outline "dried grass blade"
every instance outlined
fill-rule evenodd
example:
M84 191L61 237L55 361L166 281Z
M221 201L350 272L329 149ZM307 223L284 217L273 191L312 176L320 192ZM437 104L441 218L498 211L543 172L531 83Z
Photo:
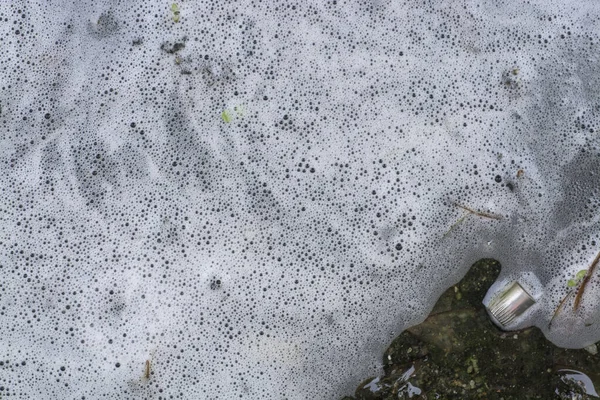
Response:
M581 303L582 299L585 289L591 278L597 266L600 261L600 252L599 252L590 266L587 271L586 275L578 289L576 297L574 303L574 311L577 311Z
M552 324L555 319L559 314L567 301L574 293L574 290L570 290L561 301L555 311L548 325L548 329L550 329Z
M455 203L456 206L465 210L475 215L486 218L497 220L501 220L502 216L494 214L482 212L477 211L470 208L457 203Z

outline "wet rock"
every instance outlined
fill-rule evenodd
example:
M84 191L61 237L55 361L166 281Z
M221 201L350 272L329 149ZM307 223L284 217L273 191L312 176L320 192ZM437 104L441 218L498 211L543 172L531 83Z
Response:
M383 358L385 375L378 377L371 377L360 384L355 393L355 400L431 399L595 399L600 385L600 358L584 350L561 349L546 340L538 327L512 332L501 331L491 322L481 301L490 285L495 281L500 271L500 264L492 260L482 260L474 265L458 284L450 288L442 295L425 321L404 331L391 343Z

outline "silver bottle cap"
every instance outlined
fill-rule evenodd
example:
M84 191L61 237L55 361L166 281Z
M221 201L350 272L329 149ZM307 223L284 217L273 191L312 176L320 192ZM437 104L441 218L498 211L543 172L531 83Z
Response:
M519 283L515 281L507 286L504 290L495 296L490 302L486 308L493 322L502 329L504 329L516 319L520 315L533 305L535 301L532 297Z

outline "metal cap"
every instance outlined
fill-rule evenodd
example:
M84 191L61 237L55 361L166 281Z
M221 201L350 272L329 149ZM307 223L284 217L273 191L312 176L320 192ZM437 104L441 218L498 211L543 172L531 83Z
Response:
M490 302L486 308L493 322L502 329L504 329L520 315L533 305L535 301L532 297L519 283L515 281L507 286L504 290L495 296Z

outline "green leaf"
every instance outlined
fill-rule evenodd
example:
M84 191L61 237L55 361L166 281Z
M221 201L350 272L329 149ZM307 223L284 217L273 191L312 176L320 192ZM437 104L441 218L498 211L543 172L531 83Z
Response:
M573 287L577 285L577 282L575 280L571 279L569 279L567 283L568 288L569 287Z
M575 279L579 280L583 279L586 275L587 274L587 270L581 270L576 274Z
M171 11L175 13L179 12L179 8L177 3L173 3L171 6Z
M224 110L221 115L222 120L227 123L231 122L231 117L228 111L229 110Z

